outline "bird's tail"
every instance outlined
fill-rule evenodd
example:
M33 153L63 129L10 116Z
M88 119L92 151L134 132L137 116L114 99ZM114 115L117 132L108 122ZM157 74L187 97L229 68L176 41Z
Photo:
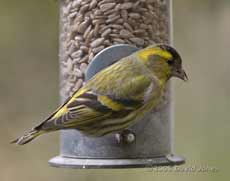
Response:
M19 145L23 145L31 141L40 135L44 133L44 131L42 130L32 129L32 130L28 132L28 133L23 136L16 139L12 141L11 142L11 143L15 143Z

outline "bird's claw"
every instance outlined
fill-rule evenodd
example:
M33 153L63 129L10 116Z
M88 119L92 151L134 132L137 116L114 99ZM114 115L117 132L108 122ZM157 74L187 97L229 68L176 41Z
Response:
M135 132L134 134L132 131L131 131L127 129L127 130L122 131L122 132L116 134L115 137L118 143L125 144L129 144L134 142L136 138Z

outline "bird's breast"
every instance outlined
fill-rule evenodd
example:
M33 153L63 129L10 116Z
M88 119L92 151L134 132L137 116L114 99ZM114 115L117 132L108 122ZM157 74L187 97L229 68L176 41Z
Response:
M147 89L144 95L144 104L142 108L142 110L146 111L150 111L149 110L154 108L159 102L163 94L164 87L160 85L162 84L160 84L155 82L154 82L152 83L151 83L149 87Z

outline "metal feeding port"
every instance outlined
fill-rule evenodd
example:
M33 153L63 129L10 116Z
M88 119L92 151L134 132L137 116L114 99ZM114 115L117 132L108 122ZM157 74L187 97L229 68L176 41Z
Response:
M119 136L111 135L95 138L85 136L76 130L67 130L61 131L61 151L60 156L55 157L50 160L49 164L56 167L79 168L139 168L167 165L178 165L184 163L184 158L176 156L172 154L172 122L170 98L170 85L168 85L164 96L159 106L147 114L146 113L145 117L130 128L130 132L124 132L124 136L131 140L129 143L123 144L119 141ZM85 75L86 80L90 79L94 75L101 70L122 58L129 55L138 50L136 47L122 44L108 47L103 50L95 56L88 66Z

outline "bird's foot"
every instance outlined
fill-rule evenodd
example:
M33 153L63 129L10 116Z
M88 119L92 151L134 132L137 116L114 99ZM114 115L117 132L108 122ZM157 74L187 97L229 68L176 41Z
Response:
M118 142L118 143L127 144L133 143L135 141L136 137L135 133L127 129L121 132L116 134L115 137Z

